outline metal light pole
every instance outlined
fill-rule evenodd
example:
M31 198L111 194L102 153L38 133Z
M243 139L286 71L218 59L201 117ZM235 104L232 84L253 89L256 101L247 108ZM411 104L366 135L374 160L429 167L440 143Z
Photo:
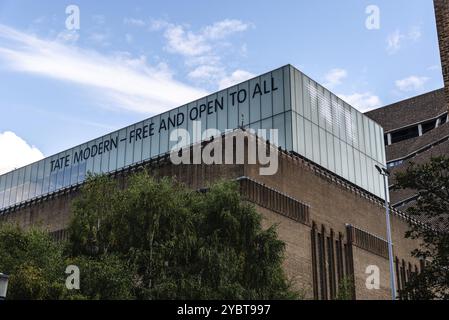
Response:
M0 273L0 300L4 300L6 299L6 295L8 286L9 276L6 275L2 273Z
M389 257L390 279L391 294L392 300L396 300L396 290L394 272L394 262L393 258L392 239L391 235L390 214L388 199L389 200L388 180L389 172L387 169L379 167L377 164L375 167L379 173L379 174L383 176L384 183L385 197L386 219L387 235L388 249Z

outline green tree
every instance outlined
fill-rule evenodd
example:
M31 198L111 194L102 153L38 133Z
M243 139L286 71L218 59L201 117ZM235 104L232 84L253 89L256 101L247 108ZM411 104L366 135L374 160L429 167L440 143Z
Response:
M335 299L338 300L353 300L354 298L354 285L353 281L350 277L346 276L341 279L341 280L338 285L337 294Z
M166 178L156 181L146 170L130 176L126 188L120 188L115 180L104 176L92 176L87 179L80 196L73 204L73 219L70 226L70 251L73 256L82 255L96 259L105 255L114 254L132 274L132 296L141 299L254 299L295 298L295 293L291 290L282 268L284 245L278 238L274 226L266 230L261 228L261 217L251 205L241 200L237 183L224 182L211 186L208 192L201 193L190 190L184 186Z
M10 275L7 298L11 300L45 300L68 299L126 299L133 298L132 293L133 280L125 262L112 254L99 256L94 258L80 255L71 258L65 249L65 244L53 241L47 232L35 228L28 230L23 230L12 224L1 224L0 229L0 270L4 273ZM65 285L67 275L65 271L68 265L77 265L81 271L81 292L77 290L68 290Z
M204 193L193 191L170 179L156 180L146 171L133 174L126 180L126 189L119 186L118 181L104 175L88 177L79 196L72 204L73 214L69 227L69 241L62 243L54 242L46 232L37 229L23 230L11 225L0 225L0 270L10 275L8 299L279 299L298 298L297 293L292 290L282 268L284 243L277 238L275 226L264 230L261 225L261 217L252 205L242 200L236 183L222 182L212 186ZM76 265L80 271L80 290L68 290L65 285L68 276L65 272L67 265Z
M406 210L409 215L428 222L430 227L426 227L416 224L410 224L410 229L406 234L406 238L419 239L421 243L420 247L412 252L413 257L427 261L426 265L421 273L413 273L401 295L414 299L449 299L449 217L448 213L449 201L449 157L436 157L427 163L418 165L414 164L410 165L405 172L396 174L397 188L415 190L418 196L415 205Z
M9 274L10 278L8 292L8 299L59 299L64 297L64 258L62 245L53 242L47 233L34 229L24 231L15 226L5 224L0 226L0 270L4 273Z

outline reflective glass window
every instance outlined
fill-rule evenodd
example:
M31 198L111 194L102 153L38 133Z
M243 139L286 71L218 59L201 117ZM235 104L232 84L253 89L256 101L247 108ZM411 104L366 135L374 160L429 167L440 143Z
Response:
M12 181L12 172L10 172L6 174L6 181L4 198L3 205L4 207L8 207L10 204L11 187Z
M275 89L277 90L272 91L273 111L273 115L279 114L284 112L284 107L285 103L284 100L283 79L283 73L284 69L278 69L271 73L271 75L273 79L274 88L271 88L271 90Z
M335 172L335 166L334 147L334 141L332 133L326 132L327 153L328 159L328 169L332 171L333 172Z
M127 141L127 133L126 129L121 129L118 134L118 140L117 159L117 169L123 168L125 164L126 149Z
M6 183L6 175L0 175L0 209L3 208L3 202L5 189Z
M278 130L278 145L284 148L285 148L286 145L285 126L284 114L279 114L273 117L273 128Z
M334 145L335 167L335 171L338 175L342 175L342 170L341 151L340 140L336 137L334 135L333 139L334 141Z
M320 128L319 131L320 151L320 164L324 167L328 169L329 168L328 164L327 147L326 137L326 133L324 129Z
M321 163L320 154L320 138L318 126L316 124L312 123L312 140L313 156L312 160L316 163L319 164Z
M311 123L309 120L305 119L304 120L304 126L305 146L305 156L309 159L313 159L313 148L312 129Z
M340 140L340 144L342 160L342 175L345 179L349 180L349 174L348 161L348 157L347 144L343 141Z

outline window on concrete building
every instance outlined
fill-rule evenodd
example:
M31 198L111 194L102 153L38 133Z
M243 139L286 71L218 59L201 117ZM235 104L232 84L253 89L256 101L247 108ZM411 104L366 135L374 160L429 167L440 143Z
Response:
M413 138L419 136L419 133L418 126L413 126L413 127L402 129L395 132L391 133L391 139L392 143L396 143L401 141Z
M387 163L387 167L390 168L392 168L399 165L403 163L403 160L398 160L391 162Z
M436 125L436 121L438 120L433 120L426 122L422 124L422 132L423 134L429 131L434 129Z

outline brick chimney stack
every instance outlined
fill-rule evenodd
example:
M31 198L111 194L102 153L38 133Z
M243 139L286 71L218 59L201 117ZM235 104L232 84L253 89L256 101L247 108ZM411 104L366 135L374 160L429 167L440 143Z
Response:
M434 0L434 4L436 20L438 35L441 61L442 65L443 75L445 89L446 105L449 110L449 0Z

